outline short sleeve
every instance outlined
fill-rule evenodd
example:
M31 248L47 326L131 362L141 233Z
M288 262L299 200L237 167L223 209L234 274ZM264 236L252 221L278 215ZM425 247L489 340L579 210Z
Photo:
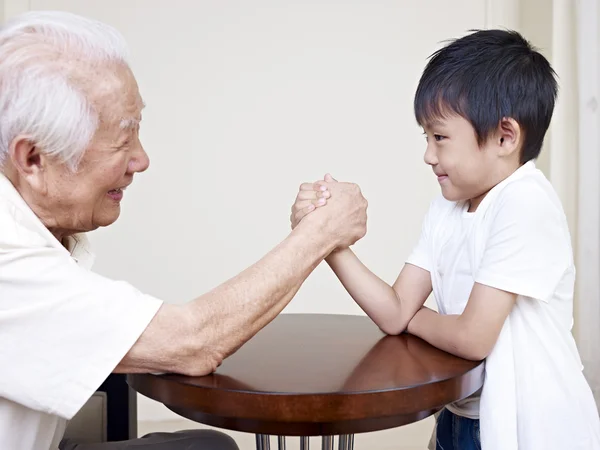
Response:
M573 260L569 233L566 219L557 198L533 181L523 180L507 186L497 200L490 223L490 228L481 263L476 273L475 282L512 293L545 301L551 297L567 270L572 268Z
M125 282L113 281L78 266L64 249L47 247L19 247L0 239L0 396L34 410L70 419L83 405L118 364L140 336L161 306L161 301L144 294Z
M412 252L406 261L406 263L419 267L430 272L432 271L432 267L431 237L433 232L432 228L432 224L435 223L435 216L439 215L440 205L440 199L436 198L431 204L423 220L422 225L421 233L418 241Z

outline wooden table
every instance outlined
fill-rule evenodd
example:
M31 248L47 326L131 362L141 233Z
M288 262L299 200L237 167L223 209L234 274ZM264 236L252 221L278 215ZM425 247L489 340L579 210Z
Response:
M285 436L301 436L301 449L308 449L308 436L323 436L323 449L333 449L333 436L339 435L339 449L353 449L354 434L392 428L418 421L436 412L449 403L466 397L478 390L483 384L483 363L467 361L444 352L411 335L385 336L368 318L359 316L301 314L283 314L273 321L219 367L216 373L203 377L139 374L128 376L128 383L138 392L162 403L177 414L201 423L227 429L256 433L257 449L270 449L270 435L279 435L279 448L285 448Z

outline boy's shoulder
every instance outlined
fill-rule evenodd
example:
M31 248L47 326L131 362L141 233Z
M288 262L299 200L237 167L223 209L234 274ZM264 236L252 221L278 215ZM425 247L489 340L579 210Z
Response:
M491 190L489 194L489 200L482 213L487 209L492 215L512 213L526 216L546 217L551 216L564 218L564 211L560 200L552 185L542 172L536 169L514 177L510 177L502 183Z

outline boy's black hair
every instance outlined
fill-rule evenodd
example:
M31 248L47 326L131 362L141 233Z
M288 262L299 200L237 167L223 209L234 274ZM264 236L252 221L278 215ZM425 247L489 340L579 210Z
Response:
M418 123L423 125L453 113L460 115L471 123L475 130L479 144L483 144L497 129L503 118L512 118L519 123L524 136L520 159L521 165L539 155L552 116L558 89L555 73L548 61L517 32L501 30L476 30L475 32L452 42L432 55L421 77L414 100L415 115Z

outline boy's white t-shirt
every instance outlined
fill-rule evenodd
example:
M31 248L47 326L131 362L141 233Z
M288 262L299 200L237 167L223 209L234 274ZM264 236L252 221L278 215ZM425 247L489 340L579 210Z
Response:
M89 271L93 258L84 235L77 235L69 241L69 251L59 243L34 214L8 180L0 174L0 450L57 450L68 421L85 403L114 369L146 328L162 304L159 300L143 294L128 284L108 279Z
M581 363L571 330L573 323L573 298L575 270L567 221L557 196L549 183L530 161L488 194L487 204L471 215L466 214L466 204L448 202L441 196L434 201L424 221L420 240L407 262L431 272L438 309L441 314L461 314L467 303L471 287L475 282L517 294L517 302L510 315L513 321L510 356L513 369L510 374L490 373L486 366L486 383L491 375L501 383L503 378L514 379L517 393L514 400L519 431L541 432L535 436L559 437L556 443L565 436L557 423L589 430L590 434L579 435L576 439L586 439L598 431L598 415L593 405L593 397L583 378ZM468 417L474 417L475 402L450 404L451 410ZM532 414L533 400L539 401L538 414ZM568 421L569 413L579 424ZM579 448L572 436L572 448ZM503 358L509 354L503 350Z
M473 223L474 213L468 212L468 205L457 207L456 212L446 219L445 226L448 236L440 255L437 267L440 274L443 286L444 298L437 300L439 310L446 314L461 314L464 310L468 301L474 282L469 257L467 252L469 233ZM479 419L479 406L480 390L469 397L446 407L457 415L474 419ZM407 262L430 271L427 259L430 251L421 247L428 245L425 239L421 239L417 247ZM436 220L432 216L427 220Z

